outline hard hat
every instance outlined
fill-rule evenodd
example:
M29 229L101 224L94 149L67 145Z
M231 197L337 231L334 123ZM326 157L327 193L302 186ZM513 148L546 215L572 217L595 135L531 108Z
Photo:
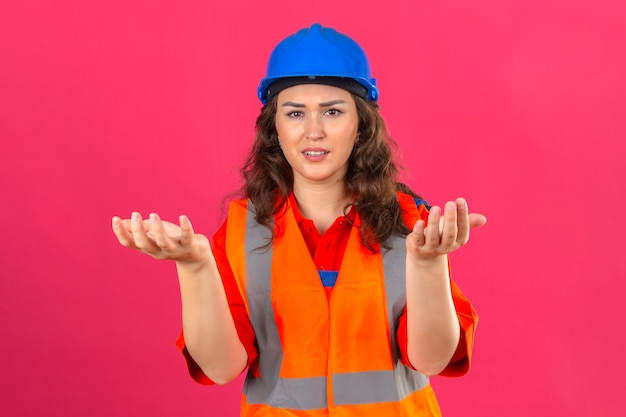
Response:
M345 89L372 101L377 102L379 94L375 78L371 78L371 73L368 59L364 51L355 41L331 28L321 26L318 22L307 28L303 28L281 41L273 50L268 63L266 77L261 80L257 90L258 96L262 103L266 104L271 96L275 95L281 90L297 84L310 83L328 84Z

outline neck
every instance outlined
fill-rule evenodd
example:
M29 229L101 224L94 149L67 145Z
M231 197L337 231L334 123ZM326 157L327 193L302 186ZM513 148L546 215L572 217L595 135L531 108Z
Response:
M298 208L304 217L313 220L318 231L322 234L332 225L336 218L345 214L344 212L346 205L350 203L351 199L346 193L343 182L339 182L332 184L304 184L298 185L294 184L294 195L298 204Z

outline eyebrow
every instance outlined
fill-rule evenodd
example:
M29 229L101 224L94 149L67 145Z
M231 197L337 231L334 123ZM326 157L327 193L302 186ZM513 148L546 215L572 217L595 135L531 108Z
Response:
M341 99L336 99L338 100L332 100L327 102L319 103L320 108L321 107L329 107L338 104L342 104L346 103L345 101ZM288 106L290 107L303 108L307 107L303 104L289 101L282 104L282 107L286 107Z

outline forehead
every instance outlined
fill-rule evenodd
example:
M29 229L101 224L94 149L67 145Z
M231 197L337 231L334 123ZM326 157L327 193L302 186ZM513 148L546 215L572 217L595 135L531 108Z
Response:
M285 89L279 92L277 99L279 104L284 102L291 101L301 103L311 102L312 103L326 102L336 100L342 100L351 103L355 103L351 93L346 90L340 88L322 84L300 84Z

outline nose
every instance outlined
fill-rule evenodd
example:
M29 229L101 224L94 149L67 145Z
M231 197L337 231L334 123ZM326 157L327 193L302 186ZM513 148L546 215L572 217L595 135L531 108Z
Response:
M324 132L323 123L320 115L312 114L307 121L306 126L306 138L308 139L315 140L323 138Z

